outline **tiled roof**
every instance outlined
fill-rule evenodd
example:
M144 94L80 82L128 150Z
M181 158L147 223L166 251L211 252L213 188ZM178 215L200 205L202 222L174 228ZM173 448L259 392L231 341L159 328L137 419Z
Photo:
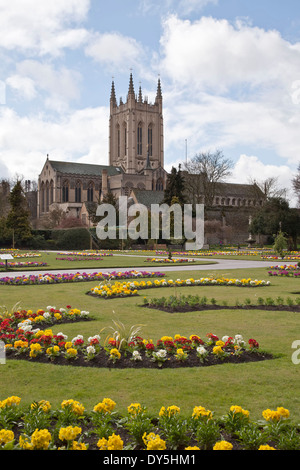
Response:
M49 162L53 168L55 170L61 173L68 174L92 176L101 176L103 170L107 170L109 176L115 175L123 173L123 170L119 167L110 166L104 165L88 164L82 163L68 162L54 161L50 160Z
M164 198L164 191L141 190L140 190L134 189L133 191L138 203L145 205L145 206L150 208L152 203L153 204L161 204Z

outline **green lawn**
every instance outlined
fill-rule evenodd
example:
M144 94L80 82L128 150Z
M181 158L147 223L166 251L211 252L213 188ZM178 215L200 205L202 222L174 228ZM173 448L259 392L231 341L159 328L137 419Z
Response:
M69 270L94 268L99 271L106 268L122 268L127 267L129 268L133 266L147 269L150 267L170 266L170 263L166 263L146 262L145 260L148 255L137 254L133 252L129 254L124 253L124 257L119 253L113 253L113 256L105 256L100 260L85 259L81 261L70 261L60 258L83 258L79 255L72 255L60 254L52 252L42 252L40 257L25 258L15 259L16 262L21 261L46 262L48 266L34 267L18 267L10 268L8 272L43 270L46 271L60 269ZM209 259L203 261L195 259L195 265L204 264L214 264L215 262ZM0 273L6 272L4 268L0 268ZM176 256L173 258L186 258L183 256ZM179 264L183 265L192 264L187 262ZM155 257L152 252L152 256L149 255L149 259Z
M275 409L278 405L290 409L292 421L300 422L299 367L291 362L292 342L300 338L300 314L288 312L246 311L237 310L211 311L184 313L169 313L142 308L143 295L158 297L173 294L198 294L234 305L236 300L283 296L294 298L300 295L300 279L268 277L267 268L255 269L242 269L224 272L216 271L217 276L225 275L234 278L249 278L271 280L271 286L260 288L244 288L219 286L170 288L163 288L140 291L140 296L125 299L107 300L87 296L86 291L95 286L95 282L41 286L0 286L0 304L10 306L21 300L23 308L35 309L53 305L59 308L69 304L80 309L89 310L95 321L62 325L52 328L55 333L62 331L71 339L79 333L85 337L99 333L102 328L111 325L113 319L122 321L126 326L143 324L142 337L157 340L162 336L179 334L187 336L194 334L204 337L209 331L219 336L242 334L246 340L254 337L259 343L261 348L276 355L274 360L256 363L240 364L228 364L204 368L157 370L111 370L58 366L15 360L7 360L5 365L0 365L1 375L0 400L12 395L21 396L23 404L46 398L56 407L65 399L72 398L80 401L89 409L105 397L114 398L121 413L132 402L139 402L148 407L149 411L157 414L161 406L177 405L181 407L182 413L190 414L195 405L202 405L221 415L226 413L231 405L239 405L249 410L253 419L261 419L261 412L266 408ZM175 272L166 274L166 279L189 278L198 278L214 272L212 266L206 271Z

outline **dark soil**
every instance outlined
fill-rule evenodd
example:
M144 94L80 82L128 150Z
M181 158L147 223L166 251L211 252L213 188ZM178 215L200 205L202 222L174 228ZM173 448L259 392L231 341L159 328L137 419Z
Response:
M188 358L184 361L178 361L175 357L170 354L167 360L160 365L146 356L144 352L140 352L142 359L141 361L132 361L130 352L127 356L123 353L120 359L113 362L109 357L103 348L98 355L94 359L87 361L80 350L76 359L68 359L63 356L56 357L51 360L44 354L36 358L30 358L29 353L17 354L14 351L6 350L6 359L12 359L29 360L35 363L50 363L59 365L63 365L85 367L91 367L115 369L139 369L143 368L152 369L158 369L190 367L204 367L227 363L243 363L269 360L274 358L271 354L254 349L250 350L244 350L241 355L231 355L222 359L212 354L207 357L203 363L197 356L195 350L188 351Z

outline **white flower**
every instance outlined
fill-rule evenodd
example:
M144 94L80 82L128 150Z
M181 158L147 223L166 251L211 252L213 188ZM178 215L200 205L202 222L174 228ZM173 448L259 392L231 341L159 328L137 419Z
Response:
M229 338L229 336L223 336L222 339L222 340L225 344Z
M198 346L196 350L199 355L205 355L207 352L207 350L202 346Z
M137 351L133 351L132 356L133 356L133 360L142 360L142 358L139 352Z
M167 353L167 351L163 349L161 349L157 351L156 355L158 358L162 358L162 359L166 357Z
M235 335L235 336L234 342L239 346L243 346L245 343L243 339L242 335Z
M43 316L45 319L50 318L51 318L51 316L49 312L44 312Z
M92 346L88 346L87 349L87 353L90 354L95 354L96 351L94 347Z
M81 314L79 315L84 316L88 316L89 314L89 312L87 311L81 311Z

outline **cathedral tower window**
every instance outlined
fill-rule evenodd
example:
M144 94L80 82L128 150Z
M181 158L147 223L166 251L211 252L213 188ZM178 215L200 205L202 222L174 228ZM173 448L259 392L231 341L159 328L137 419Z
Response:
M142 125L143 124L139 123L137 131L137 153L138 155L142 155Z
M123 134L124 136L124 154L126 157L127 153L127 126L125 122L124 124Z
M152 156L153 154L153 145L152 147L153 139L153 129L151 124L148 128L148 150L149 156Z
M121 149L120 145L121 143L120 128L118 124L117 129L117 155L119 159L120 157L120 147Z

